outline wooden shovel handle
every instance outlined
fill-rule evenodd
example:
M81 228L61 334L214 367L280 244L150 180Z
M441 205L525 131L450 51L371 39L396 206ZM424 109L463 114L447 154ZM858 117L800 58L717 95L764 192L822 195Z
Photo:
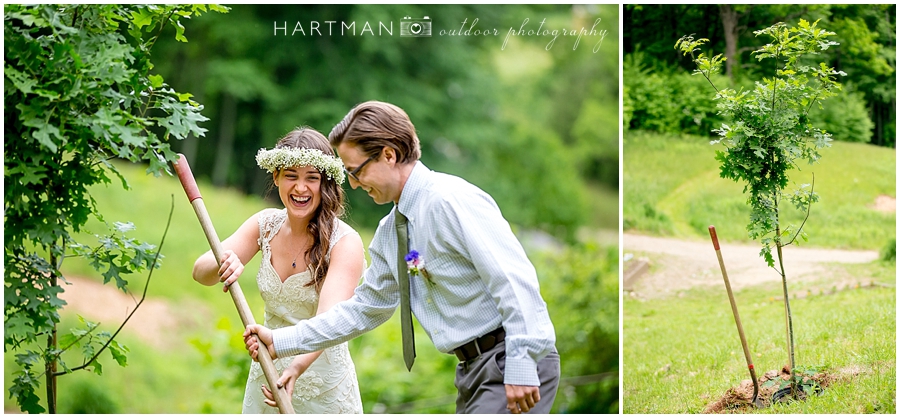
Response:
M194 209L218 265L221 264L223 249L202 199L200 192L186 159L183 154L178 154L179 160L173 165L188 198ZM278 388L277 383L279 375L273 361L265 344L257 337L259 344L258 359L270 389L275 396L276 405L281 413L294 414L291 402L291 398L284 388ZM229 286L229 292L245 328L256 323L238 282L236 281Z
M720 248L715 228L712 224L709 227L709 231L714 247L715 250L719 252Z
M754 403L759 390L754 367L748 344L745 335L740 317L730 284L721 253L716 231L714 226L710 225L708 229L715 249L729 300L732 310L734 319L739 333L739 337L748 367L754 386L754 397Z

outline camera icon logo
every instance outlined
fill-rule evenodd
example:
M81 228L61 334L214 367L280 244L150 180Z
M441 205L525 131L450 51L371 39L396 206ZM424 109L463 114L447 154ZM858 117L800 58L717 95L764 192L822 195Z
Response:
M406 15L400 23L400 36L413 37L431 37L432 21L427 15L420 19L413 19Z

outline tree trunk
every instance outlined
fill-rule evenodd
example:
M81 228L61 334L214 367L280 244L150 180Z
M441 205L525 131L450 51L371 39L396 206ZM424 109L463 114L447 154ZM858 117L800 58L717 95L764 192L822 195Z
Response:
M216 154L212 177L213 184L217 186L223 186L227 185L228 175L230 169L231 159L233 152L233 146L235 130L236 109L237 105L235 98L230 94L226 92L222 93L220 117L218 148Z
M789 294L786 277L786 273L784 269L780 224L780 215L778 207L778 201L776 197L775 202L776 219L775 236L775 242L783 287L784 306L785 318L785 325L788 347L788 367L792 377L790 382L791 396L795 398L796 390L794 376L795 359L793 330L792 325L792 317L789 302Z
M47 340L47 349L48 357L53 359L45 363L46 374L46 382L48 413L53 414L57 413L56 406L57 402L57 379L56 375L57 367L56 353L57 347L57 330L58 324L54 324L51 332ZM51 289L57 286L58 282L56 275L51 274L50 281ZM51 264L58 269L57 258L53 253L51 249Z
M869 104L869 111L872 116L872 120L874 125L873 131L873 135L869 143L876 145L883 145L883 138L881 130L882 118L882 114L880 106L877 103L871 102Z
M738 14L732 5L720 5L719 9L722 22L726 46L725 52L726 62L725 60L726 76L733 80L734 74L734 66L738 64L737 49L737 36Z

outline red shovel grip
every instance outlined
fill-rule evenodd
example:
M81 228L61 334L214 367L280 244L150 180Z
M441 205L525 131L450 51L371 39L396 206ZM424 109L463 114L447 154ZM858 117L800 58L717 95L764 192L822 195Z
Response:
M715 228L713 225L710 225L708 229L714 246L714 249L718 251L720 248Z
M196 182L193 176L189 165L184 155L179 153L178 155L179 159L175 162L174 167L178 177L184 189L188 199L191 202L202 197Z

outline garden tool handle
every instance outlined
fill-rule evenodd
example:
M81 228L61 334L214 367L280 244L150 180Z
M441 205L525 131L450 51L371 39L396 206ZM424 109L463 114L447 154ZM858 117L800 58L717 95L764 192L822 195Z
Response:
M178 154L179 160L173 165L188 198L194 209L215 258L217 265L221 265L221 258L224 251L215 230L202 199L199 189L184 155ZM257 337L259 343L258 360L281 413L294 413L290 396L286 391L285 387L279 388L277 384L279 376L273 361L265 344ZM238 282L234 281L229 287L229 292L245 328L256 323Z
M715 251L720 251L720 248L715 227L712 225L709 226L709 231L714 247Z
M731 306L736 325L738 329L740 339L749 371L753 380L754 388L754 401L758 388L758 384L751 356L744 332L742 324L727 274L721 252L715 228L713 225L709 225L709 231L716 253Z

